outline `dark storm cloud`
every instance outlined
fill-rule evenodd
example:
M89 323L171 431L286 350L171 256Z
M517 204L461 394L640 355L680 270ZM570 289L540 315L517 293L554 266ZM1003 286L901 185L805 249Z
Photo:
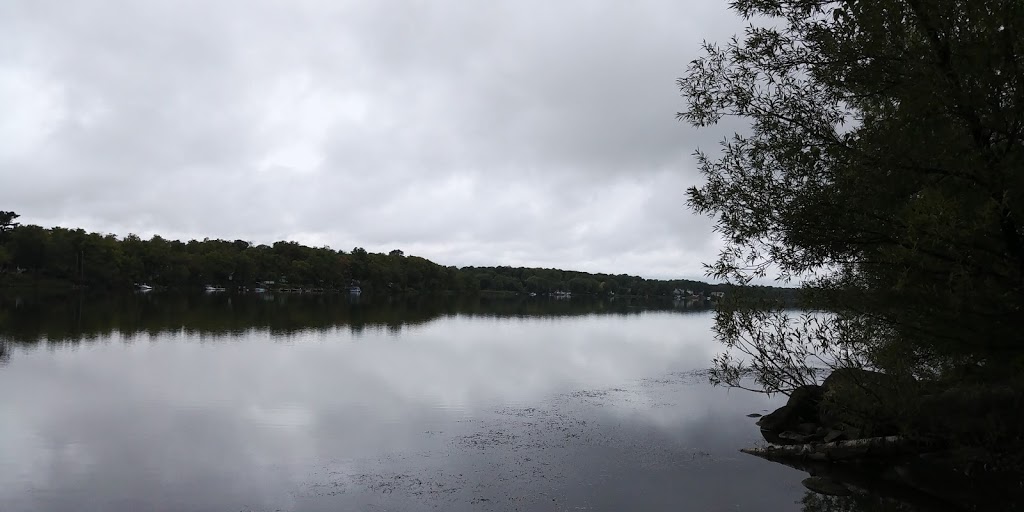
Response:
M17 0L0 4L0 143L0 208L17 210L29 222L80 226L120 234L239 238L262 242L287 239L348 249L357 245L380 251L396 247L448 264L538 265L653 276L701 276L700 262L712 259L716 244L709 221L685 210L683 189L697 180L691 153L698 146L712 148L723 131L698 133L673 119L684 104L673 84L704 39L723 40L742 26L719 2L445 2L99 1L67 2Z

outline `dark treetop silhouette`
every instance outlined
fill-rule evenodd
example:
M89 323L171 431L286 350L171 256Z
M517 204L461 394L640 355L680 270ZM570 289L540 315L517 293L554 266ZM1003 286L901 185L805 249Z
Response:
M168 288L199 288L209 284L231 290L260 287L331 291L343 291L358 285L363 293L391 295L410 293L476 293L481 291L529 294L568 293L578 295L607 296L618 295L676 297L685 300L707 302L715 291L723 292L728 287L689 280L655 280L626 275L595 274L555 269L511 267L462 267L443 266L396 249L386 254L369 252L359 246L347 252L324 247L316 248L282 240L271 245L255 245L242 240L174 241L155 236L146 241L132 234L123 238L75 229L14 224L15 213L0 211L0 286L79 287L94 289L127 289L138 283ZM786 289L764 289L780 297L787 295Z
M708 44L679 83L689 105L678 117L702 128L731 115L749 122L749 129L722 142L719 155L696 154L706 183L689 191L690 206L713 217L727 244L711 273L740 285L773 269L782 279L803 282L802 305L824 313L804 319L734 293L717 315L716 334L732 350L715 360L714 380L722 383L790 393L793 407L760 422L773 438L816 440L813 426L839 427L838 434L857 438L846 427L958 451L933 454L930 470L963 476L982 469L1019 475L1024 465L1024 431L1016 417L1024 400L1024 86L1024 3L1014 0L872 1L736 0L730 6L755 25L723 46ZM868 368L875 372L844 372L831 386L815 387L823 375L815 366ZM1024 492L1019 476L994 495ZM804 419L806 433L784 431ZM929 491L947 493L956 486L939 485ZM997 482L989 472L972 480Z

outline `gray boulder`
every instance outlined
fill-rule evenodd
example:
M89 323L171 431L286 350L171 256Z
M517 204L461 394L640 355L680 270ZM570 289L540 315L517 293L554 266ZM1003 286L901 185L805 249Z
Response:
M791 431L796 432L801 430L801 424L805 425L804 430L807 424L814 424L818 421L819 413L819 406L824 392L821 386L815 385L806 385L793 390L786 404L775 411L760 418L757 423L765 440L775 444L795 444L795 440L783 438L779 436L782 432Z

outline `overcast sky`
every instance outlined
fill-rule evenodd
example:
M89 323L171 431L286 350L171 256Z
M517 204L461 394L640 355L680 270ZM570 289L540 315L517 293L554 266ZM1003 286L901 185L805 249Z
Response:
M713 149L724 132L697 132L673 117L685 104L674 84L704 40L723 41L744 26L722 1L559 1L119 0L3 0L0 4L0 209L17 211L25 222L147 237L244 239L262 244L283 239L347 250L359 245L375 252L399 248L446 265L524 265L666 277L703 278L701 263L713 260L719 246L710 219L696 216L685 207L685 188L699 181L692 154L695 147Z

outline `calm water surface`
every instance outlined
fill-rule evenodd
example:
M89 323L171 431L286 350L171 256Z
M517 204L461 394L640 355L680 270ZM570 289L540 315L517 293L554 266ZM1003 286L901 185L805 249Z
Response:
M700 373L718 348L711 337L711 314L629 304L483 301L351 304L343 298L134 296L120 299L7 297L0 308L0 336L5 340L0 386L0 510L13 511L625 510L770 511L800 510L802 473L740 454L737 449L758 443L760 435L746 414L774 409L778 400L708 386Z

